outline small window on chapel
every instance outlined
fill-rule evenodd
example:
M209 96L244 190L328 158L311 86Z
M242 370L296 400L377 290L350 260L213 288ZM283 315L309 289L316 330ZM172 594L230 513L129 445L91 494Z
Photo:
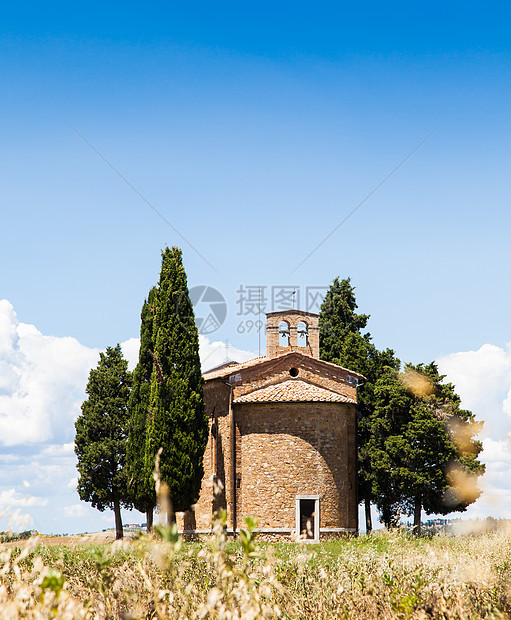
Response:
M279 346L284 347L289 346L290 342L289 343L290 337L289 324L285 321L281 321L279 324Z
M306 347L308 344L308 326L304 321L300 321L297 326L297 345L300 347Z

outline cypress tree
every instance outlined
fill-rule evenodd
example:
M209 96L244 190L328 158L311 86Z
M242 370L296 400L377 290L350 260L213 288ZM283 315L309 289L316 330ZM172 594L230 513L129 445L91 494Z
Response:
M362 333L371 315L357 313L355 290L349 278L341 280L335 278L323 301L319 317L320 335L320 357L326 361L337 364L363 374L367 379L358 389L358 408L359 412L357 430L358 458L358 492L359 500L365 503L366 531L371 531L372 527L370 504L376 500L376 482L374 474L373 463L375 446L371 439L374 432L372 425L374 418L373 413L376 405L375 386L377 380L388 369L399 369L399 361L391 349L380 351L373 345L370 333Z
M450 383L445 383L435 364L406 365L403 374L388 370L378 380L375 387L376 403L371 422L372 434L368 441L374 497L384 523L388 528L397 525L401 513L414 516L414 531L419 534L422 509L428 514L447 514L454 511L464 511L480 494L476 484L476 478L484 473L484 467L477 458L483 444L474 438L481 428L470 411L461 409L459 397Z
M202 461L208 435L208 420L204 410L203 385L199 354L198 333L195 323L192 304L189 298L186 275L182 262L182 253L179 248L173 247L162 252L162 263L154 310L152 335L154 344L149 406L150 416L147 431L145 462L146 469L153 468L157 452L161 446L160 469L161 480L168 485L174 511L184 511L197 501L203 475Z
M143 305L141 313L140 346L139 361L133 375L133 386L128 406L130 418L127 451L128 490L135 508L141 512L146 513L147 530L152 529L153 513L156 502L153 475L154 464L146 467L145 457L147 428L150 417L150 401L151 379L153 368L153 319L156 301L156 287L153 287Z
M371 338L369 333L361 334L361 330L365 328L370 317L369 315L356 313L357 305L354 290L349 277L340 281L336 277L326 294L321 307L319 319L320 333L320 356L323 360L341 365L360 373L365 374L362 369L366 369L368 356L368 348Z
M445 383L435 364L413 366L407 363L404 373L399 373L400 363L392 350L378 351L372 342L370 333L361 334L370 316L356 313L357 306L354 291L349 279L340 281L337 277L325 297L320 313L320 354L322 359L358 371L366 377L366 382L359 388L358 449L358 497L365 502L367 532L371 529L370 502L377 504L383 522L388 527L397 526L401 512L413 516L415 531L420 529L421 512L443 514L463 510L480 495L474 480L485 471L477 457L483 446L475 437L481 426L470 411L461 409L459 397L450 383Z
M414 528L417 534L420 530L422 508L428 514L448 514L454 511L463 511L480 496L476 483L477 478L484 473L485 467L477 458L482 449L482 443L474 438L482 427L472 412L461 408L461 401L452 384L444 382L445 376L439 374L437 365L433 362L427 365L406 365L402 380L409 393L410 409L407 426L402 430L402 446L397 455L403 465L403 469L397 472L403 496L404 512L414 515ZM451 475L454 470L461 478L461 482Z
M100 360L96 369L91 369L86 390L88 398L81 406L82 413L76 420L75 452L78 459L77 468L80 475L78 482L78 492L81 499L101 511L109 508L114 510L116 531L116 538L122 538L123 530L120 510L121 506L132 507L127 491L125 463L128 415L127 408L131 384L131 374L127 369L128 365L118 344L115 348L108 347L105 353L100 353Z
M374 388L375 405L367 422L367 426L370 430L364 450L367 459L366 466L371 484L372 500L378 507L381 519L387 528L397 527L401 512L406 509L406 500L402 482L406 478L405 467L405 452L409 452L406 439L403 435L411 422L411 395L399 378L398 372L391 368L386 368L377 379Z

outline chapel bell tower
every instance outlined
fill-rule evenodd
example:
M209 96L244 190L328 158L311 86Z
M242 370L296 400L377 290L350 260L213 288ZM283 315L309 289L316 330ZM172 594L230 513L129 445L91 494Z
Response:
M319 360L319 315L312 313L293 309L267 313L267 322L266 331L267 345L266 356L272 358L287 352L296 351Z

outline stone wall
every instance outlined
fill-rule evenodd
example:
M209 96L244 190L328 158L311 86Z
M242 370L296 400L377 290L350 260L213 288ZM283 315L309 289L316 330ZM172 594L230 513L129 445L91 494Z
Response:
M227 411L215 409L215 416L210 418L210 429L217 429L210 434L204 457L204 476L199 500L193 514L178 515L178 529L204 531L210 530L212 513L221 508L228 510L228 529L243 527L243 517L250 516L256 518L261 529L295 529L296 495L318 495L320 500L320 528L357 530L356 451L356 411L353 405L338 403L248 403L232 406L235 423L235 468L233 469L232 423L227 399ZM233 512L233 492L236 496L236 510ZM220 399L225 401L225 394L219 393Z
M249 403L235 406L235 419L240 438L238 456L240 474L236 489L239 524L245 516L256 517L260 528L295 528L295 501L297 495L318 495L320 499L320 528L357 528L355 407L350 404L322 403Z

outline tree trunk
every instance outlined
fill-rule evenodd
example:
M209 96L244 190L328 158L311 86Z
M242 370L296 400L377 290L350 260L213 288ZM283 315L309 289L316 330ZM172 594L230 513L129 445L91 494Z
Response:
M366 532L367 534L371 532L372 532L372 521L371 512L370 505L371 507L370 501L367 497L364 501L365 509L365 516Z
M421 532L421 521L422 499L421 494L417 494L415 497L414 514L414 520L413 533L417 536L419 536Z
M400 514L397 512L392 504L382 506L381 511L381 518L386 528L390 530L391 529L398 527Z
M385 505L381 507L380 512L381 520L386 528L389 529L391 528L391 514L390 507Z
M153 527L153 518L154 508L150 507L152 508L146 510L146 529L147 533L151 532Z
M123 527L121 515L120 504L118 499L115 499L114 502L115 527L116 531L116 539L123 539Z

